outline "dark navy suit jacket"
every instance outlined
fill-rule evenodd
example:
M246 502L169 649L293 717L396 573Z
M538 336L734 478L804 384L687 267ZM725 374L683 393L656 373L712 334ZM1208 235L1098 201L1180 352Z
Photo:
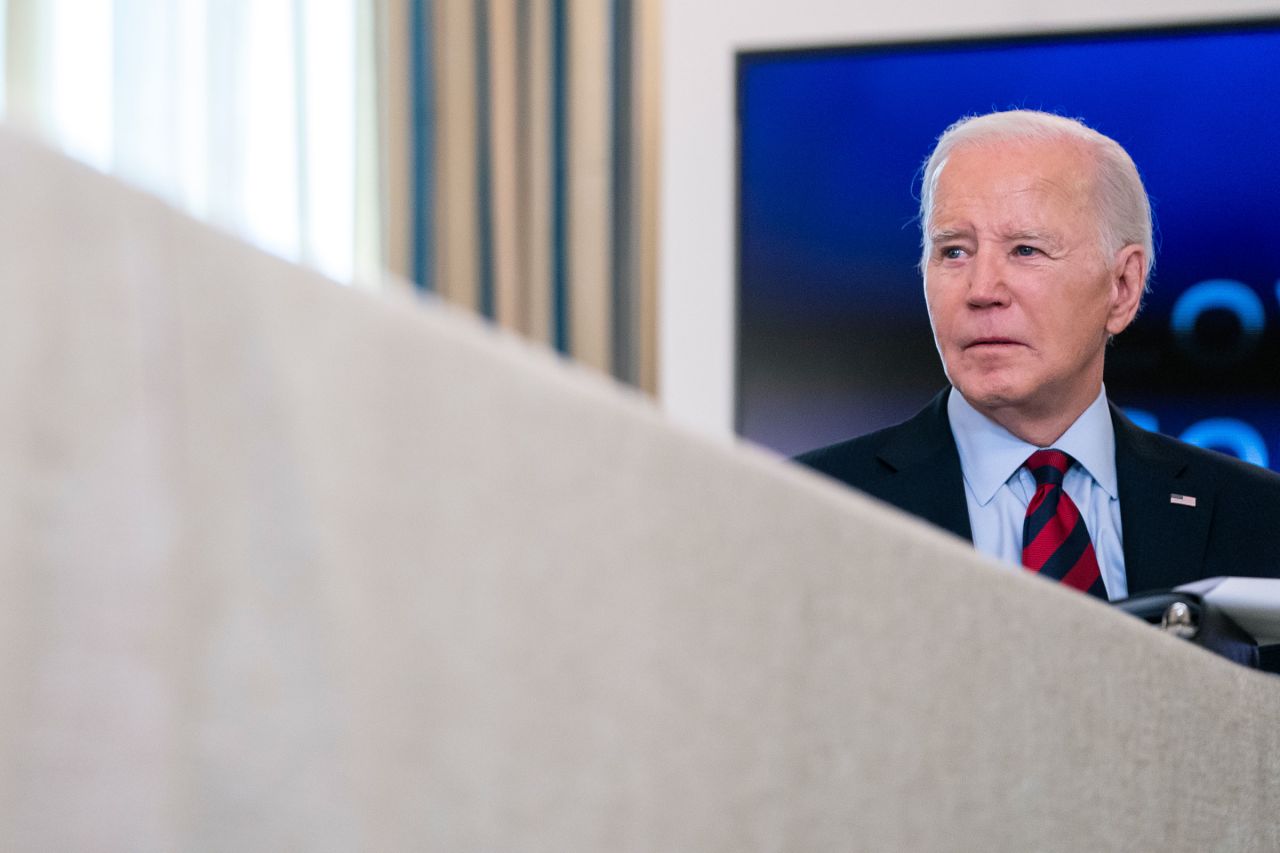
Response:
M1223 575L1280 578L1280 474L1140 428L1112 404L1125 567L1130 595L1177 586L1194 580ZM946 412L947 388L913 418L901 424L801 455L797 461L972 541L959 456ZM1171 502L1171 494L1196 498L1194 507Z

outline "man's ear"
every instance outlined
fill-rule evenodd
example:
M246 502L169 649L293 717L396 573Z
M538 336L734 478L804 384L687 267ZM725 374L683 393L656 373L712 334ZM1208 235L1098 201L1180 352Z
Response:
M1106 327L1109 334L1116 335L1125 330L1138 312L1144 294L1146 266L1144 249L1140 245L1132 244L1121 249L1115 257L1115 262L1111 269L1112 304L1108 315Z

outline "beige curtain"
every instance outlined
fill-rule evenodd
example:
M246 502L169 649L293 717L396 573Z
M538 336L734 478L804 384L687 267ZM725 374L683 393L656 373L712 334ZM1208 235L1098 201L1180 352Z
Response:
M390 268L448 300L480 311L502 326L558 348L577 359L653 393L656 389L656 307L655 303L658 49L659 3L654 0L387 0L383 7L387 200L387 257Z

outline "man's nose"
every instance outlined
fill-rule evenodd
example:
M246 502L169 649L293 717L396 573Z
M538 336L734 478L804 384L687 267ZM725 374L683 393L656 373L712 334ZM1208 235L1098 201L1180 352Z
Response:
M1009 296L1007 277L1007 267L999 252L979 251L973 258L969 266L970 270L967 295L968 303L974 307L996 307L1008 304Z

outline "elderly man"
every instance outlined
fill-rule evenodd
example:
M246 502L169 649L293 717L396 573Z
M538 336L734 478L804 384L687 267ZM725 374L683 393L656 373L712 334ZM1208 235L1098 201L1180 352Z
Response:
M924 287L933 333L951 387L906 423L802 455L799 461L972 541L979 551L1111 601L1216 575L1280 576L1280 475L1140 429L1107 401L1102 382L1107 341L1130 325L1139 308L1153 259L1151 215L1147 197L1134 163L1118 143L1076 121L1045 113L1010 111L961 120L944 132L925 167L921 204Z

